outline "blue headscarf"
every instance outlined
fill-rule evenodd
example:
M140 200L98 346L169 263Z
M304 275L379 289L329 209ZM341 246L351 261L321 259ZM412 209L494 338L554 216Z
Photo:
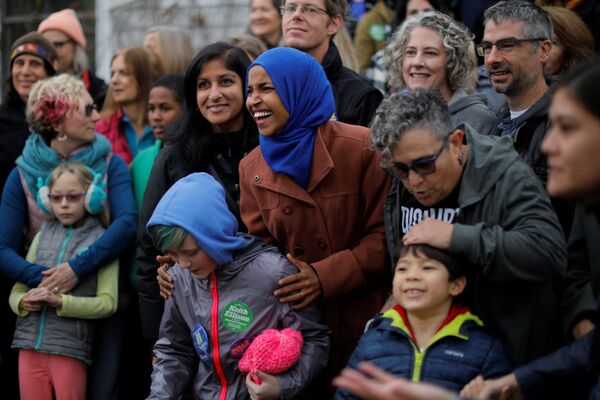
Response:
M332 118L335 112L335 102L330 84L321 65L312 56L298 50L290 48L275 48L262 53L248 68L248 74L254 66L259 65L265 69L272 81L276 91L289 114L289 119L279 134L269 137L259 136L261 152L270 168L277 173L282 172L290 176L297 184L306 189L310 177L312 160L317 127Z

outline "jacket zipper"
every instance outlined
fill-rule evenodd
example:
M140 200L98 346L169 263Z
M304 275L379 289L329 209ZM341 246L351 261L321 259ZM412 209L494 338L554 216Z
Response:
M37 339L34 347L36 351L40 349L45 323L45 318L46 314L47 306L45 305L42 310L40 318L40 324ZM72 236L73 230L72 226L68 228L66 236L62 244L57 260L56 264L59 265L62 261L66 248L66 247Z
M219 398L221 400L227 399L228 383L221 364L219 350L218 323L218 295L216 275L213 271L211 275L212 286L211 291L212 299L211 322L211 338L213 346L213 360L222 388Z

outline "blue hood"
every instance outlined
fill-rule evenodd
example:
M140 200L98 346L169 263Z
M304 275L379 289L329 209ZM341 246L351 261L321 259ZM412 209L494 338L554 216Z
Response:
M188 232L202 249L216 262L220 265L226 265L232 261L236 251L245 247L246 243L243 237L237 235L238 226L236 218L229 210L226 204L224 189L211 175L204 173L194 173L179 180L167 191L158 204L146 226L148 230L155 225L177 226Z

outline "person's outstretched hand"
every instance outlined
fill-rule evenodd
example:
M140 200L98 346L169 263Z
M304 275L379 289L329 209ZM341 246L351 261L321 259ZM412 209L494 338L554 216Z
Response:
M464 386L460 393L460 396L475 399L479 398L479 396L485 387L485 383L484 379L480 374L474 378L468 383Z
M358 370L351 369L347 368L342 371L340 375L333 380L333 384L351 393L364 399L373 400L451 400L455 398L455 394L445 389L435 385L424 383L417 383L391 375L373 364L367 362L359 363Z

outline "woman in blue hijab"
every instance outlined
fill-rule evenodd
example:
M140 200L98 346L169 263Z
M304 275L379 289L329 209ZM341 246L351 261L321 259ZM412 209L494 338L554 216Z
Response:
M299 271L279 281L279 288L274 294L284 303L292 303L294 309L301 309L317 301L326 323L332 328L332 347L327 374L318 388L319 398L325 398L322 393L331 393L330 377L345 365L359 338L368 319L374 316L383 304L386 281L386 249L383 218L383 201L389 190L390 181L379 165L378 157L369 147L369 129L335 121L335 103L330 85L321 66L309 54L290 48L276 48L263 53L248 69L246 105L258 126L260 145L240 162L240 204L241 216L250 233L278 246Z

